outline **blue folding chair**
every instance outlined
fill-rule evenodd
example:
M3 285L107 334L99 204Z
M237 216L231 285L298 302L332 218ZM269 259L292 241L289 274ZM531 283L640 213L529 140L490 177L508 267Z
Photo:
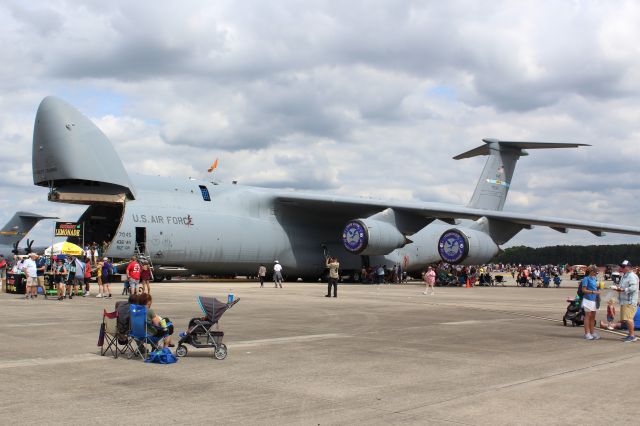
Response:
M126 355L130 358L139 357L144 360L149 352L146 349L145 344L151 345L151 350L159 350L158 342L162 340L165 336L163 333L153 335L148 334L147 315L147 306L131 304L129 307L130 317L130 327L129 336L135 344L130 345L132 350Z

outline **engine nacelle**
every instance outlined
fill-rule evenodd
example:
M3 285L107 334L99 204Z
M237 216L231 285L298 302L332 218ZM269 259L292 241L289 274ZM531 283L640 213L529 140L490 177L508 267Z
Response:
M442 260L451 264L457 264L462 263L470 265L483 264L487 262L491 259L499 252L499 248L489 235L483 232L477 230L452 228L444 232L439 239L438 244L438 252Z
M346 250L354 254L365 255L384 255L404 246L408 241L406 237L392 224L374 219L357 219L349 222L345 227L342 234L342 238L343 244Z

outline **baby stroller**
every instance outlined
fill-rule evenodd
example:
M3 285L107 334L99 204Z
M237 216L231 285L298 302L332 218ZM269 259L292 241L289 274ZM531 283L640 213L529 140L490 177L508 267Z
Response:
M218 323L220 317L240 300L239 298L230 303L225 303L215 298L211 297L198 296L197 300L201 309L205 316L200 318L192 318L189 323L187 332L180 332L180 338L175 353L177 357L183 357L187 355L188 351L185 343L197 348L214 348L214 357L219 360L225 359L227 355L227 346L221 341L224 335L223 331L216 330L212 330L213 326Z
M574 327L579 326L584 324L584 311L582 307L581 299L577 297L575 298L568 298L565 300L569 303L567 309L563 317L563 323L565 327L567 324L570 321Z

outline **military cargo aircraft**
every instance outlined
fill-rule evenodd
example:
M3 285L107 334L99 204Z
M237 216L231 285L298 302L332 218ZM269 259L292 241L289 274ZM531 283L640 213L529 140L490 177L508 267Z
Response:
M325 271L325 256L328 252L339 259L343 273L360 271L363 266L398 265L408 272L419 271L431 262L478 264L489 261L505 243L520 231L536 225L547 226L564 233L570 228L585 230L599 236L606 232L640 235L640 228L507 212L502 212L517 160L531 149L578 147L582 144L519 142L484 139L483 145L455 157L461 159L482 155L488 158L469 204L464 206L422 202L395 202L271 189L189 179L129 175L109 140L88 118L59 98L47 97L41 102L36 115L33 139L33 177L35 185L47 187L49 201L89 205L79 221L85 223L85 241L109 242L107 256L124 258L136 253L147 254L155 266L156 274L255 274L259 263L281 262L289 278L317 279Z
M16 212L0 231L0 253L7 259L11 259L14 254L26 254L32 251L33 240L28 240L24 252L20 252L19 243L38 222L45 219L58 219L55 217L42 216L34 213L24 212Z

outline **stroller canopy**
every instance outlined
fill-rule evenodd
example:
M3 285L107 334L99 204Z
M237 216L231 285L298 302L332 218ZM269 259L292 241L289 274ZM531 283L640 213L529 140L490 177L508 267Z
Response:
M210 322L217 322L223 313L231 306L221 301L216 298L212 297L198 296L197 300L202 311Z

